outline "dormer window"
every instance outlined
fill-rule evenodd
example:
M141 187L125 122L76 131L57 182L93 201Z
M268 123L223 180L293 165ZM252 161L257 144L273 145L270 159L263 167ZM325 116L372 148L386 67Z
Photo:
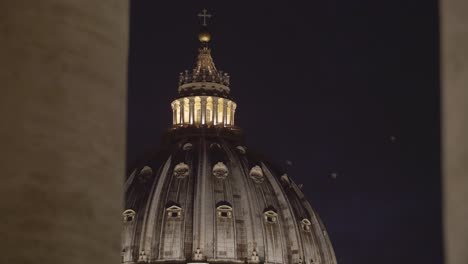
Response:
M292 183L291 182L288 175L287 174L283 174L280 179L282 180L280 181L284 182L282 183L288 186Z
M221 149L221 148L220 144L216 143L211 143L210 146L210 148L216 148Z
M153 174L153 170L148 166L144 166L140 171L137 178L140 183L144 183L148 182L151 178Z
M147 256L145 252L146 251L141 251L139 255L138 263L139 262L147 262Z
M277 222L278 216L276 209L271 206L270 206L265 209L263 215L264 213L264 218L265 222L270 223L272 224Z
M183 150L188 151L186 150L191 150L193 147L194 146L190 143L185 143L183 146Z
M233 210L231 204L227 202L223 201L216 203L217 212L217 216L221 218L232 218L232 212Z
M264 181L264 177L263 172L260 166L257 165L253 167L252 168L250 171L250 176L254 182L258 183L262 183Z
M228 175L229 171L226 165L222 162L217 162L213 167L213 168L212 172L214 176L220 179L225 179Z
M242 146L237 146L236 148L239 153L241 154L245 154L246 152L246 147Z
M122 215L123 215L123 219L124 223L126 223L133 222L135 217L136 213L135 211L131 209L128 209L124 211Z
M301 226L302 230L306 232L310 232L311 228L311 224L310 220L309 220L305 218L301 220Z
M166 210L168 218L180 218L182 214L182 212L181 214L182 209L180 205L176 203L171 201L172 202L168 202L168 203L166 206Z
M180 163L178 163L174 168L173 175L177 178L183 178L189 175L189 166L186 164L182 162Z

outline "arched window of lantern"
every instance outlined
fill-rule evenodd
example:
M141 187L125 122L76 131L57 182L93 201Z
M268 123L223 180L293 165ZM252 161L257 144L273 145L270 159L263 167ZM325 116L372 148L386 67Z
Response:
M167 215L169 219L174 218L180 218L182 214L182 209L180 205L179 204L172 201L169 201L166 205L166 209Z
M195 121L194 123L198 125L201 124L202 116L201 100L200 97L196 96L194 100L194 109Z
M272 224L276 223L278 219L278 215L276 209L274 207L270 206L266 208L263 213L264 215L264 219L266 223L270 223Z
M180 107L180 103L178 100L174 102L175 119L175 124L179 124L180 122L181 114Z
M129 223L133 222L135 217L136 213L135 211L131 209L128 209L126 210L122 213L123 217L124 224L125 223Z
M218 121L217 119L218 124L222 124L223 122L223 108L224 102L223 98L219 98L218 101L217 113Z
M216 204L217 214L218 217L221 218L232 218L232 214L233 210L231 204L225 201L221 201Z
M173 125L176 124L176 115L175 102L173 102L171 103L171 107L173 114Z
M311 228L311 224L310 220L309 220L305 218L301 220L301 226L302 230L306 232L310 232Z
M227 102L226 117L226 124L229 125L231 124L231 114L232 102L230 100L226 100Z
M189 99L187 98L183 98L183 105L184 103L183 112L184 124L188 124L190 120L190 108Z
M232 105L232 114L231 121L232 119L231 124L233 127L235 124L235 113L237 105L233 102Z
M205 120L206 124L211 125L212 125L213 121L212 119L213 111L213 101L212 97L209 97L205 100L207 100L206 109L206 116Z

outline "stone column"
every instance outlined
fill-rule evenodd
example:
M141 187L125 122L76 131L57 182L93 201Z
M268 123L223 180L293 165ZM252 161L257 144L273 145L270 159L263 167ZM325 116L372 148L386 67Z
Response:
M443 0L440 2L441 34L441 67L442 73L441 77L442 91L442 139L443 149L442 153L443 181L444 228L446 264L463 264L468 263L468 178L468 106L467 102L468 96L468 30L468 1L462 0Z
M17 0L13 1L0 1L0 76L2 91L0 98L0 147L0 167L2 171L2 182L0 186L0 206L2 213L0 220L0 263L95 264L120 263L120 245L122 226L123 182L125 169L126 91L128 27L128 2L123 0L70 0L64 1L48 0L34 1Z
M189 123L193 125L194 123L194 98L192 97L193 98L189 98Z

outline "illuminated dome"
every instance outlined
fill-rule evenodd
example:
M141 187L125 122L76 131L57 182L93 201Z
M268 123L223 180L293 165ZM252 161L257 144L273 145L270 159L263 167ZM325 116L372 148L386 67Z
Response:
M335 264L336 260L330 240L324 226L299 187L285 171L246 146L240 129L234 125L235 103L230 96L229 77L216 69L208 46L202 42L194 71L181 73L177 98L172 102L173 124L166 136L165 144L159 152L142 160L130 173L125 184L125 207L123 213L122 263L220 263Z

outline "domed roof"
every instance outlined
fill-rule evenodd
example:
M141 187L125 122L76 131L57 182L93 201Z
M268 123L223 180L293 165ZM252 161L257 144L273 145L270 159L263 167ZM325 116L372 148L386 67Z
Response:
M136 213L131 221L124 221L123 260L128 263L140 261L155 262L193 262L202 261L212 263L218 262L229 263L336 263L332 247L324 226L298 186L276 166L244 146L243 142L239 136L223 137L213 129L212 133L175 137L165 150L143 161L128 177L125 187L126 197L125 210L131 210Z
M173 125L164 141L166 145L159 153L144 160L132 170L125 183L125 206L123 214L122 263L148 262L153 263L222 263L335 264L336 259L324 226L300 189L288 175L275 165L245 146L241 130L234 124L236 103L230 99L229 76L218 71L214 65L207 43L203 42L200 49L196 68L191 72L181 73L179 81L179 97L172 103ZM211 16L204 11L200 16L205 19Z

